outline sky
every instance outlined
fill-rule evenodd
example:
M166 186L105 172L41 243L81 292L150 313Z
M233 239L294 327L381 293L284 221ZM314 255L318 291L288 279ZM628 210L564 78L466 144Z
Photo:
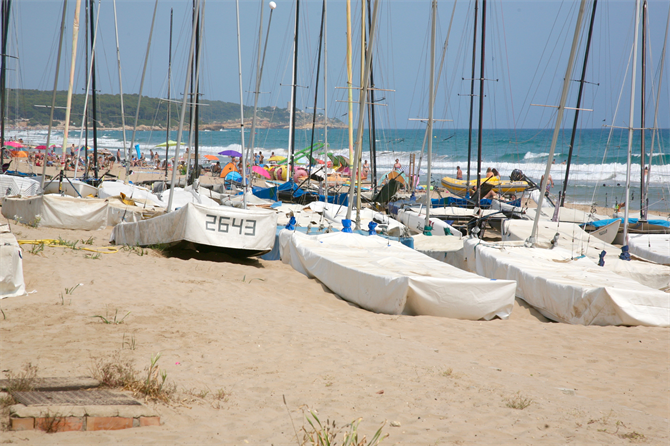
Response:
M554 128L556 109L538 105L558 105L579 9L579 1L528 1L488 0L486 14L483 128ZM427 117L431 4L429 0L380 0L374 46L373 67L376 88L393 91L377 91L377 124L384 128L423 128L424 124L408 119ZM582 106L580 128L598 128L604 125L628 126L635 1L599 1L597 7ZM473 44L474 1L438 1L436 60L438 65L447 36L448 42L444 66L435 68L439 83L435 101L436 128L468 128ZM13 88L52 90L63 1L14 0L12 6L8 54L19 57L8 61L7 86ZM235 1L207 0L205 4L201 76L201 98L239 103L240 98ZM190 40L192 1L158 1L143 96L167 97L170 14L173 10L172 97L179 100L184 89ZM290 99L295 0L275 0L258 105L286 107ZM124 94L138 94L155 1L151 0L118 0L116 4ZM327 94L328 116L346 120L346 1L340 0L327 1ZM653 120L658 85L661 80L658 127L670 128L669 69L660 78L660 63L670 5L668 0L649 2L647 55L647 127ZM313 108L322 1L300 0L297 107L307 111ZM244 104L252 106L261 11L264 37L268 31L269 1L240 0L241 49ZM97 89L103 93L119 93L113 1L95 2L94 12L100 11L96 41ZM67 90L71 56L73 21L76 0L69 0L58 90ZM360 1L352 0L353 56L354 86L360 86ZM74 89L77 94L85 91L84 26L85 0L83 0ZM587 1L578 54L571 80L580 78L586 37L593 1ZM482 4L480 0L476 52L476 78L480 77ZM317 109L324 111L324 69L322 60ZM640 109L641 54L639 50L635 106ZM576 105L578 82L572 82L567 106ZM478 120L479 81L475 82L475 124ZM572 112L566 112L566 125L572 125ZM354 124L358 107L354 105Z

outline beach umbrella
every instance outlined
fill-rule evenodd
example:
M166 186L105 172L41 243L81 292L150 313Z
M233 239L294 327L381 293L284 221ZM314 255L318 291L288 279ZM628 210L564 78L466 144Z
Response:
M169 141L167 144L170 146L176 146L178 142L170 140ZM164 143L159 144L154 147L165 147L166 145L165 141Z
M225 150L217 154L224 156L236 157L240 157L243 155L239 152L234 150Z
M62 146L57 144L53 144L49 147L52 149L58 148L62 148Z
M25 152L16 150L18 151L11 151L11 155L12 157L21 158L27 158L28 156L29 155Z
M269 158L268 161L275 161L277 162L286 160L286 157L277 155L276 155Z
M267 170L259 166L253 166L252 169L253 172L257 173L262 176L266 178L271 179L271 176Z
M13 141L6 141L5 144L5 146L17 148L19 148L23 147L23 144L19 143L21 142Z
M220 160L218 156L206 154L205 156L204 154L204 158L211 161L220 161Z
M45 145L40 145L35 147L36 150L46 150L47 148L47 146Z

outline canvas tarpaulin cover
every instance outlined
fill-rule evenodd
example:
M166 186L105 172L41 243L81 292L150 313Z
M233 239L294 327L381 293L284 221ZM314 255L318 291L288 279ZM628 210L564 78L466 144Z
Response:
M372 311L389 314L429 315L472 320L489 320L497 316L504 319L510 315L513 307L516 284L509 280L492 280L463 271L417 252L399 243L377 236L365 236L357 234L336 233L311 235L284 230L280 234L280 246L282 261L309 277L315 277L344 299Z
M154 218L132 223L121 223L113 229L111 240L118 245L145 246L163 244L173 244L184 241L221 248L252 251L262 254L271 250L274 243L277 217L276 212L263 209L241 209L225 206L211 207L190 203L177 210Z
M8 231L7 225L0 228L0 299L10 297L25 295L25 286L23 274L21 249L14 235Z
M574 324L593 325L629 325L670 326L670 300L668 294L645 286L633 280L598 266L587 257L574 256L570 251L558 247L553 250L523 247L523 242L488 243L477 239L467 239L464 243L465 255L471 269L479 274L491 278L516 280L517 286L516 295L534 307L544 315L552 320Z

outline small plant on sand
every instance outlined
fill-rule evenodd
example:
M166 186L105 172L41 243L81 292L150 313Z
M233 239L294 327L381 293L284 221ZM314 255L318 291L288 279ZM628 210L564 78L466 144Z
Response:
M88 245L92 245L95 239L95 238L92 236L85 240L83 239L80 240L82 244Z
M0 307L0 313L2 313L3 319L4 320L6 320L6 315L4 311L4 309L3 311Z
M620 434L618 436L623 439L627 439L632 442L642 442L646 440L646 438L644 434L639 433L635 431L632 431L632 432Z
M254 280L265 281L265 279L261 278L252 278L247 282L246 279L246 275L244 275L242 281L243 283L250 283Z
M28 251L30 253L34 255L37 255L44 251L45 243L43 242L38 243L40 244L33 244L32 248Z
M145 375L135 369L132 360L122 360L118 352L108 360L98 359L94 361L91 371L93 377L100 381L104 386L132 391L137 396L143 396L146 400L159 401L169 403L176 389L176 385L167 383L167 371L161 370L157 364L161 356L160 353L152 356L150 364L145 370L147 375Z
M139 246L123 245L120 250L127 251L129 255L133 253L137 254L139 256L143 256L149 253L145 250L143 248Z
M126 334L124 332L123 336L122 345L122 349L127 348L130 350L135 350L136 348L136 340L134 335L132 335L128 338L126 338Z
M513 409L522 410L529 406L534 402L529 398L523 397L518 391L514 396L505 398L506 406Z
M59 296L61 300L61 305L64 305L64 297L68 295L70 295L70 297L79 286L83 286L83 283L80 283L70 288L65 288L65 296L63 293L59 293ZM71 304L71 299L70 302Z
M60 413L51 414L49 410L43 417L40 417L36 423L36 428L44 431L47 433L53 433L58 432L60 426L64 423L64 419Z
M301 446L309 445L316 446L334 446L340 444L343 446L375 446L380 444L390 434L382 435L382 430L386 423L384 422L368 442L365 434L360 438L358 430L362 417L342 427L338 427L335 421L328 420L323 424L314 411L310 411L305 417L310 427L302 427L303 437ZM342 442L338 443L337 434L342 434Z
M448 368L441 373L443 377L452 377L453 373L453 372L452 368Z
M58 240L54 243L55 245L64 246L70 248L74 250L81 249L76 246L79 242L78 240L74 241L74 242L63 239L59 236Z
M86 254L84 257L88 259L96 260L102 258L101 253L94 253L96 254L90 253L92 254Z
M107 311L105 316L99 315L91 316L94 318L99 318L103 323L108 324L118 325L123 323L126 318L131 312L129 311L123 318L119 319L118 318L118 309L116 309L113 318L111 318Z
M6 392L19 391L29 391L33 389L37 379L38 367L29 362L25 364L20 372L15 373L9 370L5 373L7 379Z
M39 214L35 216L35 217L28 225L34 228L38 228L39 225L41 221L41 217Z

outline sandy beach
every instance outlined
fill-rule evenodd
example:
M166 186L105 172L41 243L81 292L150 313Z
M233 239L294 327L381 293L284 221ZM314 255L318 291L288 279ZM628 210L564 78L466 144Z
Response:
M161 352L160 366L178 389L171 404L147 403L160 414L162 426L110 431L47 434L39 431L0 431L0 442L22 444L299 444L294 431L308 426L304 413L309 409L341 426L361 417L360 432L371 436L384 422L385 444L667 444L670 437L670 332L666 329L639 327L589 327L550 323L518 301L510 319L486 322L375 314L344 302L317 281L305 277L281 262L230 259L222 256L133 250L97 256L87 251L46 247L42 253L30 254L31 245L24 245L24 275L29 295L0 301L4 316L0 322L2 371L18 372L28 362L38 367L38 377L89 376L95 359L133 361L139 371L148 366L152 355ZM17 239L62 238L69 241L94 239L92 246L107 246L111 228L94 232L11 225ZM112 318L118 310L118 319L130 312L121 324L104 324L96 315ZM525 409L511 408L521 401L531 402ZM64 290L82 284L69 296Z

